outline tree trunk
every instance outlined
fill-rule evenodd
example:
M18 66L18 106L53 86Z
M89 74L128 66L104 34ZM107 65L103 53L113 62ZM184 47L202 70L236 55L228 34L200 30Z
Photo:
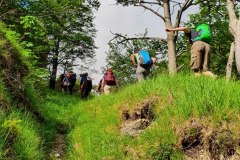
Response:
M58 62L59 50L60 41L58 37L57 36L55 43L55 49L53 50L54 54L53 52L52 68L51 79L52 79L56 80L57 72L57 68L59 64Z
M168 49L168 63L169 73L172 74L176 74L177 72L176 56L176 42L172 31L172 35L170 32L170 36L169 34L167 39Z
M238 20L236 25L236 29L235 32L236 30L235 37L235 53L236 65L238 74L240 75L240 20Z
M57 73L58 61L57 55L54 59L53 57L52 70L51 78L55 80L56 80Z
M230 52L227 65L226 68L226 79L228 82L231 78L232 69L232 65L234 60L234 52L235 48L235 44L234 41L231 45Z
M176 55L176 39L174 35L174 32L168 32L167 35L168 52L168 65L169 73L172 74L176 74L177 72ZM165 0L163 6L164 10L164 14L165 24L166 28L172 28L171 18L170 9L170 5L168 0Z
M229 18L229 30L232 35L234 38L235 45L234 49L235 53L235 58L237 70L237 73L240 74L240 21L237 16L235 12L235 7L234 7L236 2L234 1L236 0L227 0L226 3L226 7L228 12Z

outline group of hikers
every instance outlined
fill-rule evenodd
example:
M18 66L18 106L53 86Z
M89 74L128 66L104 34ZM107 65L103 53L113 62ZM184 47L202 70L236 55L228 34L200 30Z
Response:
M66 74L62 74L60 77L61 90L64 92L69 92L71 95L73 92L73 87L74 87L76 83L77 77L76 73L73 73L73 71L71 71ZM85 74L80 74L80 94L81 98L87 98L92 89L92 81L90 77L89 78L88 73L83 73Z
M199 24L195 29L191 29L187 27L167 28L166 27L166 32L179 31L183 31L188 38L191 45L191 50L190 52L191 56L190 63L191 69L194 73L195 76L205 75L211 77L217 77L210 70L210 59L211 47L209 43L211 42L212 38L212 34L209 25L205 24ZM148 51L135 47L133 52L130 56L133 65L136 69L136 76L139 82L140 81L144 79L148 76L150 72L150 68L156 63L156 59L155 57L151 57Z
M205 24L201 24L195 29L191 29L187 27L170 28L166 28L166 32L179 31L183 31L189 39L189 43L193 46L191 46L191 58L190 62L191 68L195 75L198 76L202 74L213 77L216 76L209 70L210 60L210 54L211 48L209 44L212 38L211 32L209 26ZM132 54L129 56L136 71L136 76L138 81L142 81L150 74L150 70L152 66L156 63L156 58L151 56L147 50L141 49L139 47L135 47ZM100 80L96 89L96 92L100 93L108 94L117 89L118 85L116 78L111 68L107 68L105 73L102 79ZM73 88L76 82L76 74L71 71L69 73L61 75L60 79L61 81L61 87L63 91L68 91L71 95L73 92ZM87 98L92 89L92 81L88 74L89 73L85 73L80 75L80 92L82 98Z
M111 91L116 90L117 86L117 82L114 74L113 73L111 68L107 68L106 72L98 85L96 90L99 94L103 93L105 94L109 94ZM73 87L75 86L77 77L76 73L73 73L73 71L71 71L66 74L62 74L60 77L61 90L64 92L69 92L71 95L73 92ZM92 85L92 79L89 77L87 71L86 73L80 74L80 94L81 98L85 99L88 98L93 86Z

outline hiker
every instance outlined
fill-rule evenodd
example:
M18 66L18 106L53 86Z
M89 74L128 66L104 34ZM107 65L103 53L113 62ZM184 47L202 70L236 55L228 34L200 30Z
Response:
M70 74L66 74L62 82L63 87L63 91L66 92L69 90L69 86L70 84L69 80Z
M103 88L102 85L102 80L103 80L102 78L99 82L97 87L96 90L97 93L101 94L103 90L101 89Z
M92 81L90 77L89 78L88 73L83 73L85 74L80 74L80 79L81 77L80 84L80 95L82 99L84 99L88 98L90 91L91 93L92 87Z
M102 85L101 86L104 93L104 94L108 94L113 91L116 90L117 86L117 84L116 77L115 77L111 68L108 68L106 71L106 72L103 77L102 81Z
M190 64L195 76L198 76L202 74L212 77L216 77L215 76L212 72L209 71L210 61L210 55L211 47L209 44L212 38L212 34L211 34L209 26L206 24L201 24L195 29L191 29L187 27L170 28L166 28L167 33L168 32L175 31L183 31L185 34L189 39L189 43L192 45L191 50L191 59Z
M73 71L70 71L69 74L69 79L70 85L68 86L69 92L71 95L73 92L73 87L75 86L76 80L76 73L73 73Z
M145 50L141 50L137 47L134 48L134 54L133 52L130 56L130 58L132 61L134 68L136 68L136 74L138 81L141 81L145 79L150 73L150 68L155 64L156 60L156 58L150 56L149 52Z

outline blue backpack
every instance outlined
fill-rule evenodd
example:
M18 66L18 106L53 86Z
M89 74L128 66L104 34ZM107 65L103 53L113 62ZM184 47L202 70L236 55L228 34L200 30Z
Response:
M140 62L139 63L141 67L149 67L153 64L152 63L151 57L148 51L144 50L140 50L139 55L141 56L139 58Z

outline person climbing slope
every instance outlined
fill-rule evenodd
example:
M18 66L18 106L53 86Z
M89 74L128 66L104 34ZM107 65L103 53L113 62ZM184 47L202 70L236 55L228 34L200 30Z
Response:
M108 94L113 91L116 90L117 86L117 81L115 76L111 68L108 68L106 71L106 72L103 77L102 83L101 87L102 85L102 89L104 92L104 94Z
M87 99L92 89L92 81L90 77L89 78L88 73L83 73L85 74L81 74L80 77L81 78L80 83L80 95L82 99Z
M197 29L191 29L187 27L170 28L166 28L167 33L168 32L175 31L183 31L188 38L189 38L189 42L192 46L191 47L191 58L190 62L191 68L196 76L198 76L202 73L203 74L211 77L215 77L215 75L209 70L210 64L210 56L211 48L210 43L212 39L212 35L210 29L210 27L206 24L200 24L200 25L195 28Z
M141 50L137 47L134 48L134 54L133 52L130 56L131 61L132 60L133 65L136 69L136 74L138 81L142 81L143 80L147 77L149 76L151 67L155 64L156 60L156 58L150 56L149 52L145 50Z

